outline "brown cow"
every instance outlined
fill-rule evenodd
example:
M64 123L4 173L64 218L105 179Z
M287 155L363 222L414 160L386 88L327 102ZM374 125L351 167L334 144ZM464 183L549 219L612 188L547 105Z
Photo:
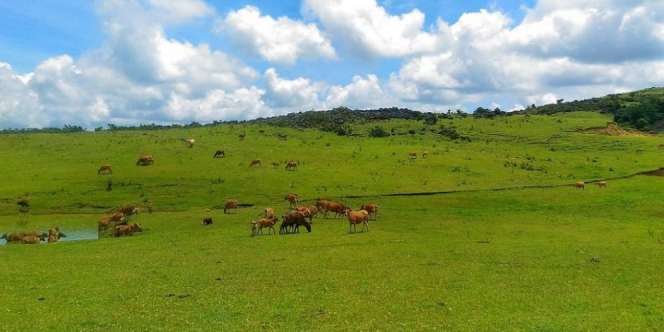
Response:
M411 160L413 160L417 159L418 154L416 153L418 152L410 152L408 155Z
M150 155L146 155L139 157L139 158L136 163L137 166L146 166L153 165L154 163L154 158Z
M362 232L366 229L367 233L369 230L368 226L369 214L366 210L354 211L347 209L346 211L346 215L349 221L349 233L356 232L356 224L363 224Z
M601 182L597 182L597 186L600 188L607 188L608 184L606 181L599 181Z
M229 210L233 209L237 209L239 205L239 201L234 199L230 199L226 201L224 207L224 214L229 214Z
M307 221L305 216L300 213L296 211L291 211L286 215L282 217L283 221L280 227L280 234L299 233L299 227L304 226L308 232L311 232L311 223Z
M291 160L286 163L286 170L291 171L297 170L298 166L298 162L293 160Z
M3 234L0 238L6 240L7 243L16 244L37 244L41 241L45 240L47 236L45 233L39 233L35 231L29 232L18 232Z
M133 224L129 225L120 225L116 226L113 235L115 237L127 236L131 236L135 233L138 232L142 232L142 228L137 224Z
M292 207L296 206L299 202L299 198L297 194L290 193L284 198L290 203L290 207Z
M104 164L106 165L102 165L98 170L98 175L112 175L113 171L112 170L112 166L108 164Z
M327 208L327 210L325 214L327 217L327 212L334 212L336 217L344 216L346 212L347 208L344 204L335 202L329 202Z
M578 189L585 189L585 182L583 181L579 181L575 183L575 187Z
M377 218L378 209L378 205L374 203L369 203L361 206L360 210L364 210L368 212L370 217L373 216L373 219L376 220Z
M139 207L132 205L127 205L114 210L114 212L121 213L122 213L128 217L134 215L138 214L140 211Z
M265 228L269 228L267 229L271 230L272 234L276 234L274 227L278 221L278 218L274 217L275 218L263 218L259 220L255 221L252 222L252 236L258 235L262 235L262 230Z
M103 226L107 226L112 222L123 224L127 223L127 217L124 213L120 212L116 212L111 215L107 215L101 218L99 222L99 224Z
M56 228L49 229L48 234L48 243L54 243L58 242L61 238L66 237L66 235L60 231L59 227L54 227Z
M257 160L252 160L249 166L250 167L261 167L262 165L262 161L259 159L255 159Z

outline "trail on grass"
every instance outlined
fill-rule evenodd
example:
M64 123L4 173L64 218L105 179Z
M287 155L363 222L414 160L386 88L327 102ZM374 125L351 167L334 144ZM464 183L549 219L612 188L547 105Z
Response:
M550 185L527 185L482 189L452 190L441 191L419 192L391 193L383 194L355 195L337 196L337 198L344 199L375 198L378 197L402 197L425 196L443 195L465 193L494 192L533 189L552 189L566 187L572 187L576 185L577 182L573 183ZM660 168L655 170L643 171L627 175L607 178L584 181L587 184L594 184L603 181L611 181L628 179L640 176L664 176L664 168ZM315 199L304 200L307 201L314 201Z

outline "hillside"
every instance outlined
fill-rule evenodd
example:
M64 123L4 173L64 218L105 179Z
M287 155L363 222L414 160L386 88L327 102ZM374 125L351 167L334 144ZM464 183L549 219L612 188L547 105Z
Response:
M566 102L562 101L556 104L545 105L538 107L531 107L524 111L528 114L553 114L565 112L578 112L582 111L599 112L610 114L613 116L615 121L621 125L632 127L640 130L653 131L659 131L664 130L664 88L651 88L643 90L620 94L609 95L604 97L587 99L588 100Z
M305 114L315 119L301 126L261 122L66 133L0 134L0 233L58 227L69 236L64 243L36 245L0 245L0 312L1 330L64 330L107 331L162 330L284 331L421 330L487 331L492 330L557 331L589 330L608 331L656 330L664 321L663 214L664 177L634 174L663 168L663 135L607 135L596 131L614 119L608 113L586 112L484 117L459 116L424 119L408 111L397 111L389 118L344 120L345 134L318 130L326 113ZM305 205L323 196L356 209L369 202L379 204L378 219L369 221L369 232L350 233L347 219L317 215L308 234L250 236L250 224L270 206L282 217L289 209L284 195L297 192ZM142 225L143 232L128 237L93 240L98 222L109 209L129 203L148 207L131 220ZM238 199L243 207L225 215L222 208L227 199ZM136 167L136 159L145 153L154 156L154 166ZM103 164L112 164L113 175L96 174ZM299 160L298 170L286 171L286 160ZM196 138L196 144L189 149L182 138ZM214 219L212 226L200 225L206 215ZM212 158L216 150L225 150L224 159ZM29 202L29 212L19 213L22 202ZM573 187L577 181L589 182L583 190ZM261 167L248 167L255 158L263 161ZM598 180L608 180L608 188L592 184ZM345 110L336 115L354 117Z

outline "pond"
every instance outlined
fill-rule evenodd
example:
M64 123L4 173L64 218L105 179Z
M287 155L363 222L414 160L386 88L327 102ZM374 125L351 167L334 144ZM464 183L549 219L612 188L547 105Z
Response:
M60 229L67 236L60 239L61 242L79 241L94 240L98 240L98 233L97 229L82 229L72 230ZM7 244L4 239L0 239L0 247ZM41 244L48 244L44 240Z

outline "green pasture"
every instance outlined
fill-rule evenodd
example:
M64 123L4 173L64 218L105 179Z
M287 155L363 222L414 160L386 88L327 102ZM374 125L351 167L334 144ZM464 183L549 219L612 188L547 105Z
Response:
M587 331L662 331L664 322L664 177L640 176L611 181L605 190L589 184L584 191L566 185L581 180L610 179L664 167L662 136L602 136L583 129L606 126L609 117L594 113L572 113L555 115L443 120L431 127L415 121L393 121L355 125L352 138L316 131L253 125L227 125L190 129L63 134L0 135L0 233L60 226L63 231L94 228L103 211L122 204L150 202L154 213L142 213L134 219L146 230L132 237L31 246L0 246L0 330L124 331L159 330L244 331L267 330L304 331L314 330ZM250 237L249 223L267 206L284 213L288 207L283 196L291 191L306 199L333 198L355 207L370 201L380 204L379 219L370 223L368 233L349 234L345 219L315 219L312 233ZM443 125L471 138L471 142L451 141L433 132ZM250 206L225 216L218 208L230 197ZM385 138L369 138L365 134L377 124L396 135ZM16 199L29 196L31 210L28 216L17 215ZM137 167L133 163L140 154L152 154L156 161L152 167ZM113 176L97 176L96 169L107 162L113 165ZM211 207L215 225L203 228L199 221ZM426 196L380 196L389 193L450 192ZM300 160L298 171L285 171L283 160ZM179 138L195 137L197 145L190 150ZM215 160L211 157L218 148L226 151L227 158ZM251 159L262 159L263 167L249 169ZM552 188L495 190L540 185ZM407 159L410 151L421 153L417 160ZM112 191L105 190L111 179Z

